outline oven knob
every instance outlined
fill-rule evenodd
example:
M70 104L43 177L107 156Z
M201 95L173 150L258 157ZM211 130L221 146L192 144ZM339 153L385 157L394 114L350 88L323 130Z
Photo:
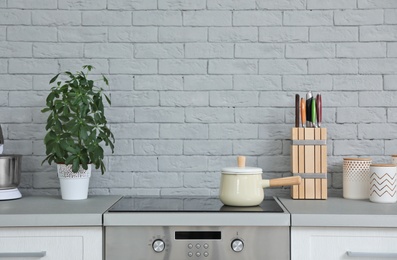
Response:
M154 241L152 245L153 250L158 253L162 252L162 250L163 252L165 248L165 244L164 241L160 240L162 239L158 239Z
M241 252L243 250L244 246L244 245L243 241L239 239L236 239L232 241L231 247L234 252Z

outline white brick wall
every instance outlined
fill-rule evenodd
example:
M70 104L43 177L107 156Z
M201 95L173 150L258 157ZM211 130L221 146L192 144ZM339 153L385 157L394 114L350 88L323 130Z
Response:
M268 177L288 176L290 169L290 132L294 119L294 93L304 94L309 90L322 93L324 104L324 126L328 128L329 184L332 193L341 194L341 166L343 157L360 156L372 156L378 162L388 162L391 154L397 153L397 1L393 0L103 0L0 0L0 119L6 138L6 152L24 154L23 165L22 191L27 194L59 194L59 185L56 179L54 166L40 165L45 153L43 141L46 118L40 111L50 88L48 82L53 75L64 70L79 70L83 64L93 64L96 68L92 75L106 74L111 82L107 90L111 95L113 106L107 110L110 125L116 137L116 151L112 156L107 148L105 161L108 171L105 176L94 174L91 184L91 194L156 195L217 195L221 167L235 165L235 156L245 153L249 165L262 167ZM272 194L285 194L286 190L267 191Z

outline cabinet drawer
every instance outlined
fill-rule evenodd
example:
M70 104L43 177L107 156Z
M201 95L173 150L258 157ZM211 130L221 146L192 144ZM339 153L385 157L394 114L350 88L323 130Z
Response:
M39 260L101 260L102 258L102 235L101 228L68 228L0 228L0 260L28 260L32 259Z
M291 236L292 260L299 260L318 259L327 260L355 260L359 259L374 260L397 259L397 229L377 228L303 228L292 228Z
M35 259L41 259L45 260L49 259L60 260L71 260L69 259L79 260L83 260L83 238L78 236L68 236L64 237L58 236L40 236L22 237L0 236L0 259L13 257L11 259L18 259L21 252L25 254L24 259L28 258L29 256ZM36 253L37 257L33 257Z

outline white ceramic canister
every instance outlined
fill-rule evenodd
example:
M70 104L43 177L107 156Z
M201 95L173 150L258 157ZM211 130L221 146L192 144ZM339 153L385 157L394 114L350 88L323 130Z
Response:
M369 158L344 158L343 167L343 197L347 199L369 199L369 188L370 166L373 161Z
M370 195L369 197L370 201L380 203L393 203L397 202L397 166L394 164L371 164L370 169Z

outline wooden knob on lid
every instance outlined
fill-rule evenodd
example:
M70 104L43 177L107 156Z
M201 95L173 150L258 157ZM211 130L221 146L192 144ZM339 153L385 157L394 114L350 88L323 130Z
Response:
M237 163L238 167L245 167L246 159L246 157L244 156L238 156L237 159Z

